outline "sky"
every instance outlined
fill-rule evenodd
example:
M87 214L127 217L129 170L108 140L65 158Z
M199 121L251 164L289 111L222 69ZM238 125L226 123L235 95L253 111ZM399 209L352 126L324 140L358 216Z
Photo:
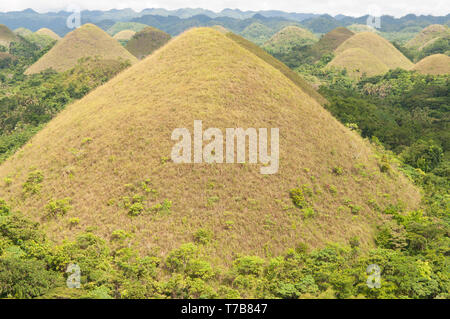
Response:
M308 13L327 13L333 15L342 14L352 16L361 16L367 14L377 16L384 14L400 17L410 13L442 16L450 13L450 0L444 0L323 0L210 0L94 0L17 0L9 1L1 0L0 5L0 11L5 12L22 10L31 8L39 12L43 12L64 10L71 6L75 5L84 10L101 10L131 8L137 11L147 8L163 8L167 9L192 8L203 8L218 12L225 8L239 9L243 11L250 10L256 11L261 10L280 10L289 12Z

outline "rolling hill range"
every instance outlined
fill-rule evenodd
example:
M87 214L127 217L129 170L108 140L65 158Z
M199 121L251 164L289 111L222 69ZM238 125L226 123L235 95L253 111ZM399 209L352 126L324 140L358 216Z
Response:
M0 45L1 45L8 48L10 43L18 40L18 38L14 33L14 32L10 30L7 26L0 24Z
M380 60L377 57L363 49L359 48L350 48L338 54L326 67L335 67L341 69L346 69L351 78L358 80L364 74L367 76L371 76L380 75L385 73L389 71L389 67Z
M140 23L134 22L117 22L111 27L106 32L112 36L113 36L117 34L122 31L129 30L133 30L131 31L137 32L141 31L147 27L148 27L148 25Z
M436 54L427 57L418 62L412 69L418 71L419 73L436 75L441 74L450 74L450 57L446 55L442 54Z
M26 70L25 74L31 74L38 73L47 69L51 68L58 72L65 71L73 67L77 64L78 60L84 57L100 57L107 60L116 59L128 60L132 63L136 62L136 58L105 32L96 26L91 24L86 24L70 33L57 43L52 49Z
M441 37L450 35L450 28L447 26L434 24L436 25L431 25L425 28L418 34L412 39L406 43L405 47L412 49L417 49L419 50L428 44L429 42Z
M142 59L150 54L167 43L171 39L170 35L162 31L152 27L147 27L141 31L136 33L128 42L125 48L138 59Z
M47 234L56 241L72 238L87 228L105 238L109 238L114 230L121 229L132 234L132 240L144 253L160 246L162 254L191 240L193 232L203 227L213 232L215 244L209 248L215 264L230 263L234 254L247 253L261 255L281 253L294 242L304 242L316 248L330 241L345 242L357 235L363 247L372 246L374 227L385 219L376 209L401 201L409 208L416 208L421 197L418 190L394 168L386 173L381 172L379 161L367 142L338 122L324 108L279 71L228 36L208 27L188 31L67 108L54 119L21 150L0 166L0 181L9 178L10 183L0 186L0 197L32 219L41 221ZM175 128L187 128L192 132L194 120L203 120L203 128L279 128L280 153L279 172L273 175L261 175L258 164L174 164L169 157L176 142L170 139ZM49 214L48 204L55 201L67 208L61 216ZM69 228L69 218L79 218L79 226ZM71 209L64 206L69 201Z
M388 41L380 36L372 32L361 32L363 33L358 33L349 38L338 47L335 51L336 55L338 55L348 49L360 48L370 53L378 58L382 62L390 68L388 69L402 68L408 70L413 66L413 63L407 58Z
M264 45L263 47L271 53L286 52L297 46L312 44L318 41L318 40L314 34L307 30L296 26L289 26L284 28L271 37Z

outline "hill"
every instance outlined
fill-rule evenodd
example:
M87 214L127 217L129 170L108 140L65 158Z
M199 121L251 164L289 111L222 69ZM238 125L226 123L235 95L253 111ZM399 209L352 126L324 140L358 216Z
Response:
M62 38L61 37L51 30L47 28L42 28L35 32L35 34L49 37L54 40L58 41Z
M126 49L138 59L142 59L149 55L159 48L166 44L171 38L170 35L162 31L152 27L147 27L141 31L136 33L126 45Z
M450 57L446 55L442 54L436 54L427 57L418 62L412 69L418 71L419 73L436 75L441 74L450 74Z
M79 101L69 106L54 119L21 150L0 166L0 181L9 180L0 187L0 196L31 219L41 221L47 234L55 241L73 238L86 229L106 239L111 238L113 232L120 229L132 235L130 245L137 245L144 254L159 248L164 256L170 250L193 240L193 234L202 228L210 231L214 245L208 246L214 264L231 263L234 255L248 253L264 256L283 252L294 243L306 243L315 248L331 241L345 242L358 235L362 247L372 246L374 227L386 219L377 211L397 202L405 203L407 209L417 207L420 197L418 191L392 167L387 174L380 171L380 164L368 143L334 119L328 112L279 71L217 30L202 28L188 31L175 39L143 61L126 70ZM279 169L276 175L261 175L259 164L175 164L169 158L175 143L171 138L175 128L187 128L191 133L195 120L203 120L203 128L279 128ZM73 228L69 221L74 217L80 222ZM210 154L219 157L220 147Z
M431 25L425 28L412 39L406 43L406 47L410 49L419 49L434 39L442 37L450 34L450 28L447 26L434 24L436 25Z
M112 36L113 36L122 31L127 30L131 30L135 32L137 32L141 31L147 27L148 27L148 25L140 23L134 22L117 22L111 27L106 32Z
M26 74L38 73L47 69L51 68L59 72L67 70L75 66L79 59L86 57L100 57L107 60L116 59L128 60L132 63L138 61L115 40L102 30L96 26L91 24L86 24L81 27L73 31L67 35L61 40L48 52L35 63L26 70Z
M0 24L0 45L1 45L8 48L10 43L18 40L18 37L6 26L2 24Z
M389 67L388 67L374 55L360 48L352 48L344 51L338 54L326 67L333 67L342 69L346 69L348 74L354 79L359 80L364 73L367 77L384 74L389 71Z
M289 26L284 28L271 37L264 45L263 47L267 50L272 53L287 52L298 46L306 45L315 43L318 40L314 34L307 30L296 26Z
M33 34L34 33L30 30L26 28L20 27L22 28L18 28L14 30L14 33L20 36L25 37L25 36Z
M348 49L359 48L364 50L372 54L391 69L400 68L408 70L413 66L413 63L409 60L397 49L388 41L380 36L372 32L361 32L363 33L358 33L348 39L339 46L335 51L336 55L341 53Z
M121 31L116 34L115 34L113 38L119 41L129 41L136 33L135 31L131 30L125 30Z
M368 32L374 32L378 33L378 32L375 28L371 27L366 24L354 24L347 27L347 29L348 29L355 33Z
M240 34L241 35L248 40L249 40L255 43L255 44L262 45L267 41L271 38L270 37L274 34L274 31L270 28L263 24L259 22L254 22L245 28Z
M318 59L325 54L333 53L341 44L354 35L354 33L346 28L342 27L338 27L324 35L317 43L313 45L312 50Z

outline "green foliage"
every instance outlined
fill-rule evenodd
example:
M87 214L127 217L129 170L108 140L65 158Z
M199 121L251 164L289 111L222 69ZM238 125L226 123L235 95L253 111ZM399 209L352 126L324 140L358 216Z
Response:
M49 201L49 202L45 207L46 217L49 218L54 218L58 217L63 216L72 208L71 203L71 198L64 198L66 199L53 200Z
M44 176L42 172L38 170L37 170L30 172L27 179L22 188L24 193L29 194L38 194L41 188L41 183L43 182Z
M197 230L194 235L194 241L200 244L206 245L207 244L211 242L213 235L213 233L209 230L201 228L202 229Z
M308 204L303 193L303 190L299 188L295 188L290 190L290 197L292 200L294 205L299 208L307 208L308 206Z

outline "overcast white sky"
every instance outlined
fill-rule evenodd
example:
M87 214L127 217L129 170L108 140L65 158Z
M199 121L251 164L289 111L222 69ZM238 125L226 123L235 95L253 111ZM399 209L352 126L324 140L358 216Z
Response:
M420 14L447 15L450 10L450 0L239 0L195 0L191 1L181 0L13 0L11 1L1 0L0 5L1 12L21 10L31 8L39 12L58 11L66 8L70 5L77 5L83 9L93 10L98 9L103 10L115 8L117 9L130 8L139 11L145 8L164 8L169 9L188 8L200 8L209 9L217 12L225 8L237 8L243 10L279 10L291 12L308 13L328 13L333 15L342 14L353 16L361 16L365 14L379 15L375 11L379 10L383 14L393 15L399 17L411 13Z

